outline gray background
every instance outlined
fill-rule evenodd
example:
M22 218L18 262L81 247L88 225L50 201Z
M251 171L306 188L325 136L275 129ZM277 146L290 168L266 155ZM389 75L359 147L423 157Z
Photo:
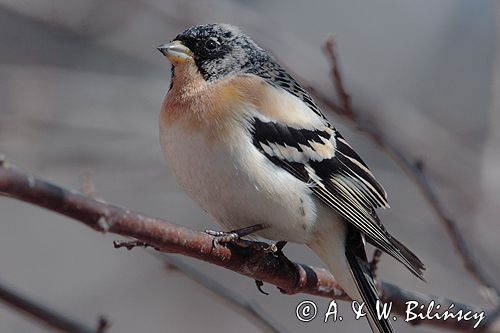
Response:
M424 159L427 172L447 210L456 218L478 257L493 277L500 274L498 255L500 179L499 88L500 68L496 66L498 5L494 1L436 0L317 1L239 1L79 0L0 0L0 150L7 158L42 177L69 188L79 188L81 175L89 172L96 185L98 195L108 201L197 229L215 228L210 219L179 188L165 166L158 143L158 117L160 105L168 87L170 65L154 48L194 23L225 22L239 26L298 75L314 83L328 82L328 64L321 51L322 42L332 32L336 34L345 81L356 105L372 111L375 118L383 120L381 129L391 140L402 143L411 157ZM178 272L166 270L160 260L140 249L129 252L112 248L113 235L103 236L61 216L5 198L0 198L0 280L75 318L93 324L98 314L105 314L113 324L109 332L257 332L254 326L203 288ZM427 266L427 285L414 278L401 266L385 255L379 269L380 277L406 288L444 296L464 302L486 305L453 249L441 224L410 180L363 135L343 125L340 119L329 117L364 158L387 189L392 209L380 213L387 228L417 253ZM272 296L261 295L249 279L210 265L183 258L250 301L255 301L290 332L368 331L367 322L348 319L336 324L324 324L319 317L311 323L301 323L294 317L295 307L302 299L314 299L324 311L329 300L299 295L286 297L270 286L264 287ZM0 332L44 332L48 330L0 304ZM318 259L303 246L287 245L286 255L301 262L319 265ZM399 321L394 324L398 332L428 332L428 328L411 327ZM350 313L346 303L341 303L341 312Z

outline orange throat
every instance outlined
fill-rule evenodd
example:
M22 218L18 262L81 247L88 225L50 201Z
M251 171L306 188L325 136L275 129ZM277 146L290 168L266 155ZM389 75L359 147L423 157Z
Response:
M206 90L208 89L208 85L199 72L195 64L193 63L185 63L187 64L177 65L174 70L174 74L172 78L172 87L167 94L164 101L162 109L162 116L170 123L174 122L184 116L189 116L190 112L192 117L197 113L201 113L202 109L199 107L202 102L203 96L206 96Z

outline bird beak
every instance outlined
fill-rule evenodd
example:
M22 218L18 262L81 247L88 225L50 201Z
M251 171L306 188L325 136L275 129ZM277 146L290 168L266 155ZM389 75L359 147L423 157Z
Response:
M164 56L168 58L170 62L175 65L188 63L193 61L193 54L191 50L179 41L173 41L166 44L159 45L157 48Z

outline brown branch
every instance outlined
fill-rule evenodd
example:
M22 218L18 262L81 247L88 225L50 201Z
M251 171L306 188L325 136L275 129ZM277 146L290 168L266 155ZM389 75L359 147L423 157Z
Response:
M213 237L205 233L191 230L160 219L133 212L92 198L75 191L70 191L39 179L7 162L0 166L0 194L28 202L72 218L99 232L105 233L109 232L127 237L131 237L154 247L163 252L182 254L221 266L258 280L273 284L290 293L303 292L315 295L348 299L336 282L329 278L329 273L325 270L314 270L308 266L291 264L266 251L255 251L253 247L221 246L213 246ZM322 282L322 288L318 289L318 282Z
M160 219L133 212L92 198L77 192L67 190L37 178L5 161L0 163L0 194L39 206L64 215L76 220L97 231L104 233L109 232L136 239L152 246L163 252L178 253L202 260L228 269L256 280L272 284L288 294L302 293L341 300L350 300L328 271L324 269L291 262L278 255L273 254L268 251L258 251L251 247L243 248L232 245L213 247L213 237L204 233L191 230ZM484 309L471 305L459 304L446 299L422 294L402 289L389 283L381 283L382 296L385 301L393 302L393 313L405 316L406 307L405 303L411 300L426 304L433 300L442 302L442 310L446 309L445 304L455 303L454 310L462 309L465 311L484 312L487 319L480 323L479 328L485 332L492 332L488 326L496 314L493 310ZM474 322L458 323L451 320L423 320L425 324L437 327L444 327L458 331L469 331Z
M351 99L344 86L340 70L335 52L336 44L335 38L332 35L325 43L324 49L327 54L330 55L331 63L331 75L338 98L339 98L340 106L335 105L335 109L337 113L342 113L342 115L350 118L354 120L356 116L352 110Z
M384 151L386 152L415 183L446 229L456 250L457 250L467 270L475 279L480 284L483 295L494 305L498 305L500 295L500 291L496 285L495 281L491 279L480 265L476 257L470 249L456 222L445 209L437 196L424 172L423 164L420 160L415 162L405 154L394 144L386 140L380 130L374 126L372 122L362 116L360 112L354 110L351 106L350 96L347 93L340 73L336 51L335 39L331 36L325 43L325 52L331 63L331 74L337 96L339 102L334 101L329 95L321 93L319 89L315 89L311 86L311 91L318 100L332 111L355 124L357 129L366 134Z
M35 302L2 284L0 284L0 300L12 307L44 323L50 327L56 329L61 332L68 333L101 333L105 331L108 326L108 322L104 317L100 317L98 323L97 328L91 328L83 324L79 323L60 314L55 311Z

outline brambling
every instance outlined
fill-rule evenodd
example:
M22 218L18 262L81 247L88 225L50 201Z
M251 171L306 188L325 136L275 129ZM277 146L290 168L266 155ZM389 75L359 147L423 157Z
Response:
M247 234L249 230L268 239L306 244L319 256L349 296L354 300L365 303L370 326L374 332L393 332L389 320L377 318L376 308L379 297L368 263L365 247L365 240L389 254L408 268L413 274L422 279L423 264L409 249L389 234L380 221L374 209L389 207L386 193L361 158L325 117L310 95L280 66L270 53L262 49L237 28L226 24L211 24L192 27L179 34L172 42L158 46L159 51L172 62L172 75L170 87L163 103L160 118L160 134L161 146L167 162L178 182L193 199L219 224L226 230L237 230L231 233L218 235L225 241Z

